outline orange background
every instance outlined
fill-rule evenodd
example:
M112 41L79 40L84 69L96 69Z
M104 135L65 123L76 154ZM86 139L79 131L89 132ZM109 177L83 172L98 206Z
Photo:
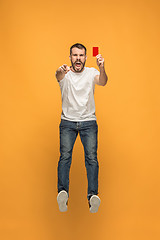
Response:
M1 125L0 210L0 239L5 240L49 240L54 239L77 240L81 239L104 240L135 240L160 239L160 210L159 206L160 198L159 153L160 119L160 79L159 66L160 18L159 14L160 6L159 0L137 0L131 1L119 0L85 1L17 0L0 0L0 7L0 39L1 91L0 95L1 105ZM92 55L92 46L98 46L105 61L105 66L109 79L106 87L96 86L95 92L96 112L99 129L98 142L98 156L100 168L99 175L99 195L101 199L101 205L98 213L94 214L89 213L87 198L87 182L83 148L78 135L73 152L73 160L70 175L70 195L68 212L64 213L59 212L56 199L57 195L57 165L59 157L59 127L61 111L61 95L59 86L55 78L55 72L58 67L65 63L69 65L69 47L76 42L84 44L88 49L86 66L98 68L96 64L96 60Z

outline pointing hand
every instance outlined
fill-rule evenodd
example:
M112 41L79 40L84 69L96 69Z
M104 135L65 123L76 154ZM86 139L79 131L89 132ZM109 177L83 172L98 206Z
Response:
M68 64L62 64L64 65L60 66L60 70L61 72L66 74L67 72L71 70L69 66L66 65Z

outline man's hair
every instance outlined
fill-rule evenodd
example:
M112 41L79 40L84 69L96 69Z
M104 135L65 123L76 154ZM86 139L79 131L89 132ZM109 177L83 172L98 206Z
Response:
M72 48L76 47L77 48L81 49L85 49L85 56L87 51L87 50L85 46L83 44L77 43L73 45L70 47L70 56L72 53Z

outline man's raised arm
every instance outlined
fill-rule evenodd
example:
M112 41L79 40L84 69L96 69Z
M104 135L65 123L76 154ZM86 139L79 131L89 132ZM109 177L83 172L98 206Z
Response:
M99 85L104 86L105 86L108 80L108 77L105 71L104 64L104 59L101 54L99 54L95 57L97 57L97 66L98 66L100 71L100 75L96 75L94 79L94 82Z

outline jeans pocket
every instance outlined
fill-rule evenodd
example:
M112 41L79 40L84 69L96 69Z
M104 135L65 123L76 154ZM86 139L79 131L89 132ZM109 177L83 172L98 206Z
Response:
M68 121L61 119L61 121L59 125L60 128L67 126L68 126Z

